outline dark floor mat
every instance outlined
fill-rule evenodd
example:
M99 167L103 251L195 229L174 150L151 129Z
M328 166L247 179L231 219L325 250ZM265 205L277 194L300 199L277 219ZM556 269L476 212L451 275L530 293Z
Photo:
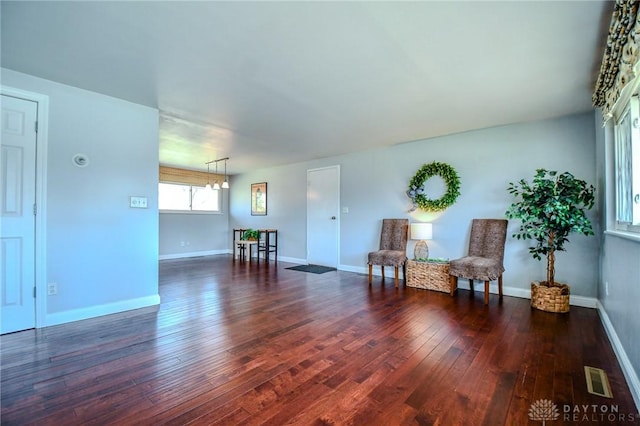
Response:
M336 268L323 266L319 265L314 265L311 264L307 265L301 265L292 267L284 268L287 269L313 273L317 274L321 274L327 272L336 270Z

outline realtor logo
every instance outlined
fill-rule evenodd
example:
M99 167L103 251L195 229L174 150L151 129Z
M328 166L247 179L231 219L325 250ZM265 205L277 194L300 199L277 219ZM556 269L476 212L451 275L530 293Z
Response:
M615 404L608 405L604 404L565 404L558 406L551 400L541 399L532 403L529 409L528 414L529 419L535 421L541 421L543 426L545 426L547 421L559 420L562 415L561 421L573 424L577 423L594 422L594 424L602 424L606 422L613 424L620 424L628 422L635 424L640 420L640 413L628 413L620 412L619 406Z
M529 419L537 421L542 421L542 425L544 426L546 421L550 421L558 419L560 413L556 405L550 400L541 399L534 402L531 406L529 410Z

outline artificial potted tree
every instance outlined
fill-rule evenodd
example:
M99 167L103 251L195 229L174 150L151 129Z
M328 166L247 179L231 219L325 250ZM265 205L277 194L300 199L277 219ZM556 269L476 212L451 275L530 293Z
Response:
M587 236L594 234L590 220L586 217L586 211L593 207L595 188L584 181L576 178L569 172L560 173L538 168L531 184L523 179L518 182L509 184L508 191L519 199L510 206L506 213L507 218L522 220L520 227L513 237L525 240L532 239L536 244L529 247L529 251L535 259L540 260L546 256L546 281L531 283L531 305L535 308L552 312L569 312L570 287L566 284L555 282L555 251L565 251L565 244L569 242L568 237L573 231Z

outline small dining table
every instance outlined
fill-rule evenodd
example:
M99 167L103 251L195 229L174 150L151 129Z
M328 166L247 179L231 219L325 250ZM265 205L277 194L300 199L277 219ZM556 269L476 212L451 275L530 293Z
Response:
M246 259L248 254L249 261L251 261L253 248L255 245L257 252L256 257L259 264L260 261L260 252L264 252L264 259L267 263L270 257L270 253L274 253L274 259L277 263L277 250L278 244L277 229L258 229L258 236L257 240L243 240L242 237L244 233L248 228L235 228L233 231L232 241L233 247L233 259L235 262L236 256L236 250L238 250L238 259L242 261Z

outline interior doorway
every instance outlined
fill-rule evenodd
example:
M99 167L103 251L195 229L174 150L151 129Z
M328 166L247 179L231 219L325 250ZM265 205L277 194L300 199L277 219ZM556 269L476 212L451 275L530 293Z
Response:
M339 262L340 196L340 165L307 170L307 263L333 267L337 267Z
M46 155L46 118L48 114L48 97L1 86L1 136L0 199L0 260L3 265L0 276L0 304L1 314L0 333L6 333L44 326L44 315L46 308L44 290L46 255L44 237L46 231L44 170Z

